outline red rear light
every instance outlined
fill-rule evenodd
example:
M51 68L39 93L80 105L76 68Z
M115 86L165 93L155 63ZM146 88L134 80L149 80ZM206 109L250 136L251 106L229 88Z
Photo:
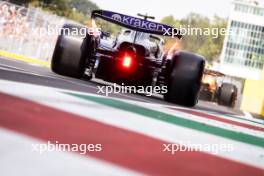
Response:
M125 55L124 59L123 57L123 62L122 63L123 67L129 68L131 65L132 61L132 57L127 55Z
M123 70L124 68L127 72L128 70L133 71L136 63L135 57L136 59L136 52L135 48L130 46L130 47L127 48L120 52L121 64L120 64L123 68Z

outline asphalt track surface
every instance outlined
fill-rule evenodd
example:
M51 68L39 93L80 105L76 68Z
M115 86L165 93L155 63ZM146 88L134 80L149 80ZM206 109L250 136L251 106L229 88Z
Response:
M18 82L28 83L32 84L64 89L83 92L87 93L98 94L99 90L99 87L109 85L114 85L112 84L101 80L95 79L91 81L81 80L63 76L55 74L48 68L21 61L11 59L7 58L0 58L0 79ZM129 100L134 100L142 102L152 103L162 105L178 106L171 103L165 102L162 97L158 95L150 97L144 95L132 94L109 94L109 97L114 97ZM244 115L243 112L237 109L233 109L226 107L218 105L214 103L199 101L198 105L195 106L194 109L223 114L236 115ZM99 95L104 95L103 93Z

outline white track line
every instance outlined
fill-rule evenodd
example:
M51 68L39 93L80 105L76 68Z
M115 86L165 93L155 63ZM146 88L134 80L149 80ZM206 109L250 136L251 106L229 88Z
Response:
M264 148L240 142L199 131L175 125L158 120L146 117L133 113L113 108L92 102L73 97L69 95L63 94L58 92L54 89L41 86L34 86L27 84L17 83L6 81L0 81L0 90L5 92L43 104L69 112L110 125L132 131L173 143L190 142L193 144L205 144L209 145L220 144L231 144L235 147L233 152L219 151L217 156L244 163L255 166L255 167L264 168ZM204 151L208 153L214 153L211 151Z
M103 161L90 157L81 157L80 155L69 152L53 151L49 151L41 154L33 150L32 144L39 144L44 143L40 141L34 139L2 128L0 128L0 139L1 143L0 148L0 155L1 157L0 162L1 176L15 176L19 175L32 176L46 176L50 175L73 176L73 175L80 176L85 176L89 175L98 176L103 176L132 175L143 175Z

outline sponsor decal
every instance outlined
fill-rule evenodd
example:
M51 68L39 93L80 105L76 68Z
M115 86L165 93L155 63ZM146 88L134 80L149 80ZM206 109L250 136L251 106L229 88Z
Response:
M122 17L118 14L113 14L111 18L117 21L122 22Z
M165 31L166 29L165 25L149 21L141 19L138 18L125 15L118 14L114 14L110 16L112 17L111 18L117 21L125 24L131 26L138 27L144 29L156 31Z
M174 29L173 28L173 27L163 24L150 21L139 18L126 15L109 11L102 11L102 15L104 18L108 18L111 19L118 24L129 28L130 27L134 28L134 30L137 30L143 32L151 33L159 35L164 35L171 36L175 34L172 32L176 30Z

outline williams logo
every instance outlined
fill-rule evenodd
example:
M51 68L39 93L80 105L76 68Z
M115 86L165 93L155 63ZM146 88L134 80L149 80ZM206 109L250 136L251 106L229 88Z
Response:
M122 17L118 14L113 14L111 18L117 21L122 22Z

